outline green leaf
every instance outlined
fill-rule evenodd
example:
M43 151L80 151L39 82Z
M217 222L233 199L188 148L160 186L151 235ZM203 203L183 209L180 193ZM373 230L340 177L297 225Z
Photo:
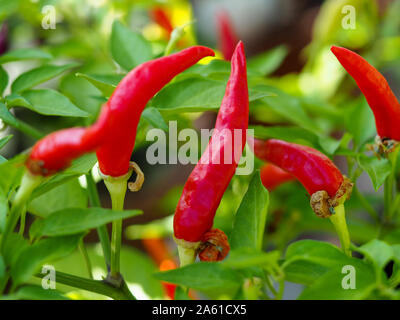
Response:
M204 77L208 77L213 74L218 73L222 73L227 74L228 78L231 71L231 67L230 62L224 60L214 59L207 64L197 64L191 67L182 73L183 77L189 76L195 74L200 75ZM182 76L177 76L180 77Z
M16 293L12 295L12 298L26 300L71 300L56 290L51 289L47 290L42 288L41 286L31 285L28 285L20 287Z
M40 89L34 90L27 91L23 93L23 97L27 99L31 103L32 107L26 107L40 114L47 115L61 116L82 117L87 117L89 114L75 106L67 97L58 92L54 90L48 89Z
M362 100L357 100L354 106L345 113L345 125L348 132L352 134L355 145L359 147L361 146L376 133L374 117L372 112L364 97Z
M2 189L7 196L12 191L19 186L21 179L25 169L23 165L26 159L26 155L20 154L4 163L0 164L0 189ZM0 111L2 104L0 102Z
M112 26L111 43L111 53L114 60L122 67L126 70L130 70L135 67L143 63L152 59L152 51L150 43L140 34L132 31L117 21L115 21Z
M394 252L392 246L383 241L375 239L360 247L356 250L361 253L368 259L374 263L378 269L383 269L390 260L394 258Z
M311 240L302 240L292 243L287 249L283 266L286 278L288 281L305 284L310 284L327 272L331 267L342 266L348 263L349 259L339 248L328 243Z
M54 188L65 183L70 180L76 178L89 172L97 162L96 154L90 153L78 158L73 161L70 167L63 171L53 176L48 180L47 180L37 187L33 193L31 199L33 199Z
M303 128L313 132L319 134L320 130L315 121L308 116L303 107L301 100L282 91L276 88L262 85L264 86L256 86L252 89L257 90L261 90L261 88L275 94L275 96L268 97L262 98L263 105L266 110L272 110L289 121Z
M318 136L312 132L306 129L298 127L292 126L275 126L271 127L257 126L250 127L255 130L255 137L262 139L271 139L271 138L284 140L290 142L310 145L310 144L314 147L318 147Z
M12 233L7 239L5 244L4 247L3 257L5 262L7 266L10 266L14 264L22 252L29 246L29 242L21 235L17 233Z
M13 285L16 286L19 284L27 282L35 272L37 272L43 264L60 258L72 253L74 251L82 237L82 234L70 236L50 238L41 240L33 245L28 247L23 250L11 268L11 275L13 279Z
M287 46L281 45L248 60L248 70L259 73L261 75L265 76L275 71L281 64L287 55L288 51Z
M28 208L29 212L43 218L48 217L52 213L63 209L70 208L87 208L87 195L86 191L80 185L78 179L72 179L56 187L34 199L29 203Z
M227 291L229 289L237 289L240 285L242 280L239 274L228 268L218 263L201 262L185 266L184 267L155 274L155 277L160 280L192 288L199 291L217 290L223 288Z
M133 294L139 299L162 299L164 296L164 291L159 280L154 278L154 273L158 271L158 267L148 255L141 251L130 246L122 246L121 251L121 274L123 274L124 278ZM62 259L52 263L57 271L64 272L78 276L87 277L87 273L85 263L79 250L75 250L73 254L67 256ZM94 244L85 243L91 264L95 279L101 280L107 276L108 271L104 262L104 258L100 244L92 245ZM64 292L76 292L75 288L64 285L57 282L57 290Z
M98 75L90 74L76 73L76 76L79 77L86 79L98 89L100 90L105 97L110 97L116 87L123 77L125 75Z
M163 111L196 112L210 110L219 108L225 93L226 86L225 82L206 79L198 77L194 77L175 82L165 87L154 97L150 105ZM251 90L249 93L249 100L252 101L271 95L272 94L262 91L255 91Z
M21 107L32 108L32 106L30 102L25 99L25 98L18 94L13 93L5 97L5 100L8 108L17 107Z
M228 258L223 261L222 264L227 267L237 269L243 269L253 267L258 267L267 268L276 266L280 255L279 251L273 251L268 253L253 249L247 248L238 248L230 251Z
M2 138L0 138L0 149L2 148L12 139L13 135L8 135Z
M9 79L8 74L0 64L0 96L2 96L8 84Z
M116 211L108 209L98 208L70 208L62 210L53 213L43 220L36 220L31 228L32 232L31 235L35 237L46 236L55 236L70 235L80 233L90 229L95 228L116 220L123 219L141 214L143 212L139 210L134 210Z
M355 271L355 281L356 289L344 289L341 282L347 280L345 278L348 273L343 271L344 265L338 265L333 267L321 277L314 282L311 286L305 289L299 297L300 300L361 300L366 299L376 286L374 271L371 265L369 265L358 259L351 259L347 265L353 267Z
M74 63L63 65L58 66L56 65L48 65L39 67L28 71L22 74L16 78L12 84L11 89L12 93L19 93L51 79L59 75L65 71L72 68L76 67L80 64Z
M27 60L36 59L51 59L52 57L50 54L39 49L31 48L28 48L24 49L18 49L10 51L0 56L0 64L2 64L13 61Z
M269 201L269 197L268 192L264 186L262 185L259 170L253 176L251 180L247 191L243 198L235 217L233 224L233 229L230 235L230 243L232 250L246 247L261 250L266 220Z
M367 157L363 155L358 155L357 159L360 166L369 176L372 182L375 191L377 191L384 182L386 178L390 175L392 168L390 161L387 159L379 159L375 157Z
M8 210L8 200L6 195L2 188L0 186L0 234L3 233L6 221L6 218Z
M169 128L164 119L159 110L153 107L147 107L149 108L145 108L142 114L142 117L151 125L155 128L157 128L161 129L166 132L168 132Z

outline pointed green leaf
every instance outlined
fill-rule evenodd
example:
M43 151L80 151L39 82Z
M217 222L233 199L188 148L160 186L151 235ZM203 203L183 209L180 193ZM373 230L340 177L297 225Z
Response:
M143 212L139 210L134 210L116 211L108 209L98 208L68 208L53 213L43 220L36 220L31 229L33 237L42 236L53 236L70 235L84 232L90 229L98 227L115 220L123 219L141 214Z
M150 43L144 38L141 34L134 32L119 22L115 21L112 26L111 43L111 53L114 60L122 67L126 70L130 70L138 65L143 63L152 59L152 51Z
M87 80L91 83L98 89L100 90L105 97L110 97L113 92L118 84L124 76L125 75L98 75L90 74L76 73L76 76L79 77L83 78Z
M43 264L60 258L72 253L76 248L83 235L79 233L78 235L50 238L45 239L25 248L11 267L11 275L13 279L13 285L15 286L19 284L27 282L35 272L37 272Z
M40 114L47 115L61 116L82 117L87 117L89 114L75 106L67 97L58 92L54 90L48 89L40 89L36 90L30 90L23 93L23 97L27 99L31 103L32 107L26 107Z
M2 64L13 61L27 60L36 59L51 59L52 57L50 54L39 49L31 48L28 48L24 49L18 49L10 51L0 56L0 64Z
M377 191L384 182L386 178L390 175L392 168L390 161L387 159L379 159L375 157L367 157L363 155L359 155L357 159L360 166L369 176L372 182L374 189Z
M56 65L48 65L39 67L28 71L22 74L12 82L11 91L14 93L19 93L51 79L59 75L65 71L72 68L76 67L80 64L74 63L63 65L58 66Z
M232 250L246 247L261 250L266 220L269 201L269 197L267 189L262 185L259 170L253 176L251 180L247 191L243 198L235 217L233 224L233 229L229 238Z

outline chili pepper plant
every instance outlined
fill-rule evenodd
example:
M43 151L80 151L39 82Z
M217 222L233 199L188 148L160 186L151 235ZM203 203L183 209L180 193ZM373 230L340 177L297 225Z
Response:
M304 299L400 299L400 185L399 181L400 91L399 1L391 1L382 9L379 1L362 0L353 5L358 15L356 29L342 27L344 1L324 1L313 23L310 43L295 57L302 63L296 72L285 71L294 51L287 43L256 53L229 8L219 8L212 17L213 39L206 41L199 34L200 25L190 1L103 2L96 5L89 1L55 1L45 9L41 1L0 2L0 298L5 299L119 299L124 300L147 299L248 299L255 300ZM202 130L213 128L205 144L200 142ZM52 9L62 18L52 19Z

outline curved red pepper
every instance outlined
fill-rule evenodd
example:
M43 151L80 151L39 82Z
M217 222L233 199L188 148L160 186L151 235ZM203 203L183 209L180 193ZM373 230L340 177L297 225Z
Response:
M224 155L224 149L228 146L225 139L223 144L218 145L212 141L219 138L214 133L207 148L196 166L190 175L185 185L174 216L174 233L176 238L185 240L191 242L196 242L201 241L204 234L211 229L216 211L223 195L229 183L235 172L237 165L236 161L231 161L231 164L223 163ZM243 44L240 41L232 58L232 68L230 77L226 90L218 115L215 127L220 132L224 129L233 132L234 129L241 129L242 139L242 152L245 144L246 138L245 132L248 126L249 103L246 70L246 63ZM211 163L207 163L208 155L220 154L221 164ZM233 154L239 150L232 150Z
M228 14L224 11L220 11L217 15L217 27L218 35L219 49L222 53L225 60L230 61L236 46L239 40L234 30L234 28Z
M150 11L150 15L151 19L163 29L165 30L169 38L174 28L170 18L166 11L163 8L159 7L155 7Z
M131 71L122 79L110 98L107 103L109 110L106 128L107 136L104 142L97 151L97 156L102 174L114 177L122 176L128 172L130 158L134 147L137 127L142 112L149 100L178 74L193 65L206 56L213 56L214 52L210 48L199 46L194 46L168 56L159 58L142 64Z
M376 126L377 132L381 139L387 138L400 141L400 131L398 127L400 123L400 104L383 75L371 65L363 58L354 52L344 48L333 46L331 50L342 65L353 78L364 95L375 116Z
M265 141L254 139L254 151L256 156L261 159L272 163L296 177L306 189L311 196L315 192L324 190L328 193L330 197L334 197L341 186L344 180L343 176L339 170L328 157L313 148L283 141L282 140L272 139Z
M260 172L261 180L264 187L270 191L272 191L279 186L284 183L290 181L295 180L294 176L291 174L283 170L277 166L270 163L269 163L262 165Z

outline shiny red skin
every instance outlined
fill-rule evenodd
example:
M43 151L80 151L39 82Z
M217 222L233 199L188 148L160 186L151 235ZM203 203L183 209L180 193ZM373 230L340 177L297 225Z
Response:
M150 11L150 15L151 19L163 29L165 30L168 36L169 38L174 28L170 18L166 11L163 8L159 7L155 7Z
M190 67L206 56L214 56L214 52L210 48L199 46L194 46L168 56L159 58L142 64L130 71L121 81L110 98L107 103L109 109L107 123L105 130L107 132L105 141L97 151L97 156L101 172L105 175L116 177L121 176L127 173L129 169L129 163L135 142L137 128L141 114L149 100L179 73Z
M279 186L287 182L295 180L295 177L291 174L283 170L277 166L270 163L267 163L262 166L260 170L260 174L262 183L267 190L268 188L268 191L272 191Z
M218 43L219 49L222 53L225 60L230 61L233 54L236 46L239 41L234 29L233 25L229 16L225 11L220 11L217 15L217 21Z
M399 128L400 120L400 104L383 75L359 55L352 51L341 47L332 46L331 50L338 60L355 81L366 98L369 105L375 116L376 127L378 135L382 138L388 138L400 141L400 132Z
M212 226L214 217L222 197L234 174L237 166L237 162L225 163L222 161L218 164L214 162L208 163L205 161L209 154L215 155L219 153L220 159L224 159L223 156L227 143L222 143L218 147L216 143L211 143L218 137L214 132L209 144L199 162L190 175L185 185L174 216L174 233L176 238L185 240L191 242L201 241L203 234L210 230ZM246 130L248 126L249 104L245 56L243 44L240 42L237 47L231 61L232 67L230 78L226 88L226 91L218 114L215 128L219 130L225 129L232 133L234 129L242 129L242 148L236 148L232 150L232 155L236 152L242 152L246 141Z
M329 158L320 152L310 147L305 146L274 139L264 141L255 139L254 142L254 152L257 157L265 161L270 162L291 174L299 180L306 189L310 195L318 191L326 190L330 197L334 197L343 181L343 176L339 170Z

